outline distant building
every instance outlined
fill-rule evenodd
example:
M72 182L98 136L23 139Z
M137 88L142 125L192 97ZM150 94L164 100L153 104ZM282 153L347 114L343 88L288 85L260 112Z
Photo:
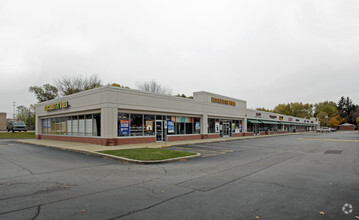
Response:
M348 130L346 131L350 130L354 130L355 129L355 125L348 123L343 124L339 125L339 130Z
M7 126L7 118L6 120L7 114L5 113L0 113L0 131L2 131L6 130Z

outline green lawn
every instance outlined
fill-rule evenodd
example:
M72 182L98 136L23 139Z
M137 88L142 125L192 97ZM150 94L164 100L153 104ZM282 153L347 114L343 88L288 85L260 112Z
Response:
M173 158L195 155L195 153L180 151L170 150L159 148L139 148L135 149L131 149L113 150L101 151L100 153L108 154L116 156L123 157L131 159L148 161L155 160L163 160Z
M0 132L0 139L16 139L31 138L35 138L35 132L13 132L15 133L9 132Z

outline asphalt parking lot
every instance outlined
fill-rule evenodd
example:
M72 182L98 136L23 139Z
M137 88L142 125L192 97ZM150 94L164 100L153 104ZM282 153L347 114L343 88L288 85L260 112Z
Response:
M32 145L15 143L9 140L0 140L0 219L355 219L359 214L359 136L357 132L316 133L231 141L172 147L168 149L184 150L202 153L202 157L168 164L146 165L130 164L93 156Z

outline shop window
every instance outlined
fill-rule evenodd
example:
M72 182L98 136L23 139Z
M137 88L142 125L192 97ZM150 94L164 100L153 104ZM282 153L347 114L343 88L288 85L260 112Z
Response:
M93 136L101 136L101 114L94 114L93 117Z
M60 119L59 117L59 131L61 135L65 135L66 133L66 119L65 117L61 117Z
M50 119L43 119L42 122L42 134L48 134L48 120Z
M67 135L72 135L72 118L71 117L67 117Z
M141 114L130 114L130 135L133 136L143 136L144 129L143 124L143 115Z
M93 124L93 122L92 115L85 115L85 130L86 136L92 136Z
M84 115L80 115L78 121L79 125L78 126L78 135L81 136L85 136L85 117Z
M200 118L194 118L194 134L200 134Z
M177 131L176 134L185 134L185 123L183 122L176 122L177 126L175 127L177 127Z
M130 134L129 126L130 124L129 118L129 114L127 113L118 113L118 136L129 136Z
M219 128L220 122L219 124L219 119L208 119L208 133L219 133Z
M51 120L51 134L55 134L56 136L56 120L57 119L53 118Z
M144 134L146 136L151 136L155 135L154 129L155 125L155 116L153 115L144 115L144 123L145 127Z
M72 135L77 136L78 136L78 116L72 116Z
M177 130L176 123L176 116L167 116L167 134L170 135L175 135Z
M232 120L231 123L231 132L234 133L238 133L242 132L242 124L241 120Z
M193 123L185 123L185 134L193 134Z

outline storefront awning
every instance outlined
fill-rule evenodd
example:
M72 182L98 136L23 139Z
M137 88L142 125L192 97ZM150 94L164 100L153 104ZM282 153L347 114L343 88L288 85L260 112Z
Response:
M264 124L277 124L275 125L281 124L275 121L259 120Z
M294 125L290 122L280 122L280 124L287 125Z
M247 121L248 123L257 124L261 124L262 122L258 120L248 119Z

